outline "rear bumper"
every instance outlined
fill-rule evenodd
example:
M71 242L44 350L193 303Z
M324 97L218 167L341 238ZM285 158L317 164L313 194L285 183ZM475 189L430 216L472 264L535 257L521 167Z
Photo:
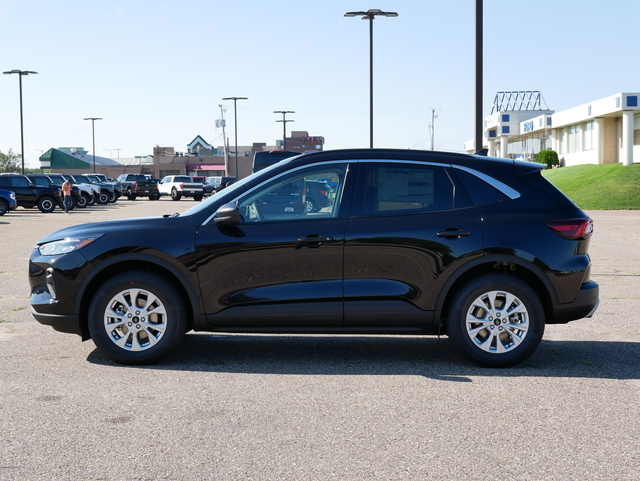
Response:
M580 289L574 301L570 303L555 305L553 312L553 318L547 321L548 324L557 324L566 323L575 320L592 317L599 305L599 285L592 280L582 284Z

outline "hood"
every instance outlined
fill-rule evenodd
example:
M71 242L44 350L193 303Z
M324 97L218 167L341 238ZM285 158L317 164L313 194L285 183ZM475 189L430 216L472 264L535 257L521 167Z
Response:
M95 233L114 233L120 231L130 232L134 230L162 228L167 228L177 222L180 217L174 216L166 217L150 217L103 221L101 222L82 224L65 228L54 232L40 239L37 243L38 245L70 237Z

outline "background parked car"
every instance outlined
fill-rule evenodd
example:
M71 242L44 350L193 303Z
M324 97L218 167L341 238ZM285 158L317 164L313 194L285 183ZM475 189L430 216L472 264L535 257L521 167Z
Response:
M217 190L218 192L222 190L227 187L231 186L233 184L237 181L236 177L231 177L227 176L225 177L221 177L220 180L219 187L218 185Z
M32 208L37 207L41 212L46 213L52 212L55 209L56 205L60 205L62 197L62 192L56 187L36 187L29 179L26 175L18 174L10 174L4 173L0 175L0 189L14 191L18 206L26 208Z
M15 193L12 191L4 190L0 190L0 216L1 216L10 211L15 210L17 206L17 202L15 197Z
M217 188L219 187L221 178L220 176L210 176L206 178L206 179L203 185L203 190L204 196L209 196L217 192Z
M259 151L254 154L252 172L254 173L259 171L284 159L301 154L298 152L278 150L274 150L270 151Z
M72 181L73 185L72 194L74 189L77 189L80 193L80 197L74 197L76 205L76 207L83 208L91 206L95 204L97 196L97 187L92 185L84 184L79 184L73 183L74 181L72 177L67 174L64 175L59 173L50 173L45 175L51 179L52 183L60 188L62 185L68 178Z
M59 185L46 174L27 174L27 177L38 187L55 187L61 189L62 183ZM86 207L86 203L83 202L83 200L80 189L76 185L72 185L71 195L74 202L67 208L72 211L76 206L81 207ZM63 196L59 205L60 209L64 209L64 196Z

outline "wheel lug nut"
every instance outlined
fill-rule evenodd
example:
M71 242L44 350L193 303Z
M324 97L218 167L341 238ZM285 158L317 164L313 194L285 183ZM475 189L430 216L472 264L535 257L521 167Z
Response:
M134 323L130 322L129 321L128 326L132 326L133 324Z

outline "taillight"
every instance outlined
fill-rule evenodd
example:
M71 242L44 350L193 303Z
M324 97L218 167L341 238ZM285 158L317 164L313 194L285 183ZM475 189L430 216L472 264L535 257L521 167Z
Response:
M133 185L133 189L135 190L139 189L138 188L137 182L134 182Z
M546 225L559 235L567 239L573 240L586 239L592 235L593 231L593 221L589 218L582 218L580 219L575 219L561 220L549 222Z
M180 184L179 187L182 191L183 189L183 184Z
M327 191L321 191L323 190L320 191L318 192L324 196L327 196Z

